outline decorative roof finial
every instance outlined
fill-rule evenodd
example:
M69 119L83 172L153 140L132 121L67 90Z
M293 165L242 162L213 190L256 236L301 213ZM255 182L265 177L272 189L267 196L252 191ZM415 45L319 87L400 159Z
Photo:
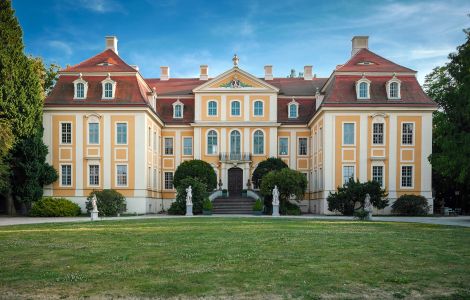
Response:
M239 59L237 55L238 54L234 54L234 58L233 56L232 60L235 67L238 67Z

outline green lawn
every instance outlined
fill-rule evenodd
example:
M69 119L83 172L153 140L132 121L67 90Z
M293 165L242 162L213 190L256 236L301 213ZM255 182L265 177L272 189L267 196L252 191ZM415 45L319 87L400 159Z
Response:
M297 220L254 218L182 218L175 219L156 219L86 223L50 224L0 227L0 297L21 298L134 297L164 298L171 297L191 298L195 297L263 299L288 298L361 298L369 296L375 299L424 297L441 299L470 298L470 228L402 223Z

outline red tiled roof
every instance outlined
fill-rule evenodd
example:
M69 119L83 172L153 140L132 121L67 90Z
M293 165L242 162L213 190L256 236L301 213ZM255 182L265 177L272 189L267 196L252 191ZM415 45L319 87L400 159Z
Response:
M134 68L130 66L126 63L111 49L107 49L93 57L82 62L76 65L68 67L61 71L66 72L137 72Z
M393 76L370 76L366 78L371 81L370 88L370 100L358 100L356 95L355 82L363 77L362 76L336 75L327 88L325 97L322 104L324 106L332 105L355 106L359 105L363 106L384 105L403 106L424 105L435 106L435 104L424 92L414 76L396 76L401 81L401 100L388 100L386 92L386 84Z
M178 100L184 104L183 113L183 118L179 119L173 118L173 103L177 101L177 99L172 99L158 98L156 107L157 109L157 113L161 119L164 123L173 125L180 124L188 124L194 121L194 98L189 99L189 98L182 99Z
M301 99L295 98L295 102L299 103L299 107L298 111L299 113L299 117L294 119L288 118L288 105L293 99L278 98L277 103L278 103L277 108L277 112L278 114L277 119L279 123L286 124L304 124L308 123L315 113L316 109L316 99Z
M74 85L73 83L79 76L61 75L50 95L46 98L45 103L47 105L114 105L148 105L148 101L146 95L146 87L138 81L137 76L111 76L112 80L116 81L116 91L115 98L111 100L102 100L102 85L101 83L107 76L83 76L82 79L86 81L88 84L87 98L83 100L74 100Z
M197 87L207 82L208 81L203 81L198 78L174 78L176 79L171 78L168 80L161 80L157 78L151 79L144 79L151 88L155 87L158 95L159 96L187 95L191 95L193 94L192 90Z
M382 57L378 55L367 49L361 49L345 64L337 68L336 71L347 72L417 72L413 70L405 67L404 67ZM371 64L360 64L364 62L371 62Z

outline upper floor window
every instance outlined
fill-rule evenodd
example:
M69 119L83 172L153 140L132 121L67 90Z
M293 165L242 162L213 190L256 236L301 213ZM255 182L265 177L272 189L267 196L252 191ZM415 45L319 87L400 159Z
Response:
M264 154L264 133L260 130L256 130L253 137L253 154Z
M79 78L74 81L74 99L85 99L87 94L88 87L88 83L82 78L82 74L80 72Z
M282 137L280 138L279 139L279 155L288 155L288 145L289 139L286 137Z
M382 145L384 142L384 124L382 123L373 123L373 144L376 145Z
M173 189L173 172L164 172L164 189L168 190Z
M179 98L177 101L173 103L173 118L183 118L183 111L184 105L183 103L179 101Z
M254 102L254 116L263 116L263 102L258 100Z
M88 143L91 144L99 144L99 123L90 123L92 122L88 123Z
M216 154L217 152L217 132L214 130L210 130L207 135L207 154Z
M99 169L99 165L89 165L89 185L92 186L99 186L99 180L100 174Z
M72 124L68 122L63 122L65 123L61 123L61 144L71 144L72 142Z
M116 168L116 185L119 186L127 186L127 177L128 179L127 165L117 165Z
M343 184L344 184L348 183L350 179L354 179L355 167L353 166L343 166Z
M355 143L355 124L353 123L344 123L343 126L343 145L354 145Z
M241 115L240 102L241 101L232 101L231 104L231 115L234 116L239 116Z
M298 104L293 98L292 102L289 103L288 108L288 117L291 118L297 118L298 116Z
M388 99L400 99L401 97L401 90L400 92L401 86L401 81L394 75L392 79L387 82L386 87L387 91Z
M215 101L209 101L208 104L208 115L211 116L217 116L217 102Z
M116 144L127 144L127 123L116 123Z
M61 186L71 186L72 184L72 165L68 164L62 164L61 167L60 178L61 176Z
M116 86L116 82L112 80L109 73L108 72L108 77L104 80L102 82L102 99L113 99L115 98Z
M413 187L413 166L402 166L401 169L401 187Z
M184 137L183 140L183 155L188 156L192 155L193 150L192 149L192 137Z
M361 78L361 79L356 82L356 89L357 99L366 99L364 100L370 99L370 81L364 77Z
M299 138L298 141L298 155L307 155L308 151L308 139L306 138Z
M412 123L403 123L402 126L402 144L405 145L413 145L413 138L414 124Z
M372 169L372 180L378 182L382 188L384 186L383 179L383 166L373 166Z
M164 140L164 154L167 155L173 155L173 138L171 137L166 137Z

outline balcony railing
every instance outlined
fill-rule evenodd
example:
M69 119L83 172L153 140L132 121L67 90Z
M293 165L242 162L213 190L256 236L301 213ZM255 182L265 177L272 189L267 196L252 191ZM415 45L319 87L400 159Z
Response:
M220 153L219 157L220 161L238 161L242 162L251 161L251 154L247 152L243 153L239 153L223 152L224 153Z

